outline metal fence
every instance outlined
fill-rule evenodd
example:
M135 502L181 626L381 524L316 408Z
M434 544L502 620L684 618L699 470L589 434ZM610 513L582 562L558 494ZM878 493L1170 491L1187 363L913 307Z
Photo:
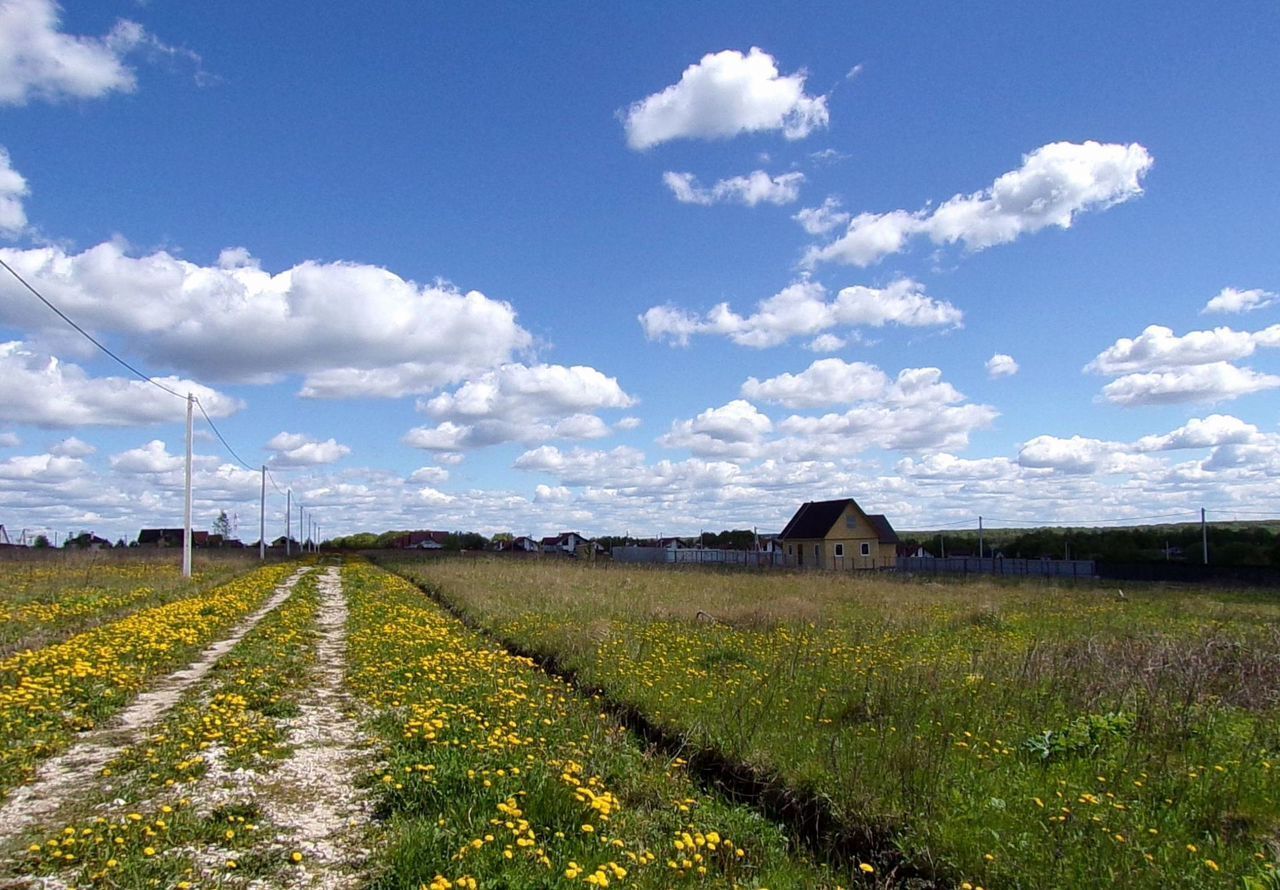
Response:
M899 572L962 574L982 574L1004 576L1076 578L1085 579L1095 577L1098 568L1093 560L1049 560L1035 559L956 557L937 558L929 557L898 557L896 567Z
M781 567L783 563L783 554L774 552L719 549L672 549L656 547L618 546L611 549L614 562L623 563L673 564L688 565L714 565L758 567Z

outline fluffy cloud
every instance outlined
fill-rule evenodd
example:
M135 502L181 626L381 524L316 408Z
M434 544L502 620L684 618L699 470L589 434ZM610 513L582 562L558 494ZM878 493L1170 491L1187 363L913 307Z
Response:
M820 353L828 353L835 352L845 347L848 341L844 338L829 333L819 335L809 342L805 348L813 352Z
M676 138L726 139L741 133L780 130L788 140L800 139L829 122L825 96L810 97L804 93L805 73L781 76L773 57L755 46L745 55L733 49L707 55L684 71L679 82L631 105L623 116L629 146L639 151Z
M116 472L128 474L155 474L168 473L183 469L185 465L185 457L168 453L165 442L159 440L153 440L143 446L114 455L110 458L110 465Z
M742 395L795 408L812 408L835 404L853 405L846 413L829 413L820 417L793 415L775 423L747 400L738 400L703 412L692 419L674 421L669 433L657 440L665 448L686 448L695 455L741 461L772 459L788 462L839 459L874 449L926 451L964 447L972 431L989 425L998 415L993 407L966 403L964 395L945 381L939 368L905 368L892 380L875 366L823 358L798 374L785 374L763 381L751 378L743 385Z
M85 465L80 459L47 455L17 456L0 461L0 480L30 484L41 484L54 483L73 479L84 471Z
M645 465L645 454L638 449L626 446L619 446L609 451L603 451L575 448L565 451L550 445L543 445L523 453L514 461L514 467L525 471L546 473L554 476L567 485L584 485L604 478L633 479Z
M440 422L435 428L420 427L410 431L403 441L410 446L438 451L457 451L512 441L530 442L552 438L579 439L601 438L610 434L609 427L592 411L633 406L635 400L623 390L615 379L587 366L527 365L512 363L476 377L455 390L419 403L419 410Z
M881 289L859 286L844 288L830 301L825 286L809 279L792 284L777 294L758 303L754 313L745 317L734 312L727 303L720 303L702 317L674 306L654 306L638 317L648 339L667 341L674 345L687 345L691 336L698 334L716 334L729 337L736 344L758 348L777 346L795 337L815 335L835 327L879 327L893 325L912 327L962 325L963 313L949 302L935 300L925 295L923 286L909 279L900 279Z
M0 413L7 421L50 428L88 426L127 426L180 421L186 416L183 401L141 380L113 377L93 378L77 365L62 362L55 357L37 353L20 340L0 344ZM194 394L211 417L227 417L244 407L242 402L189 380L172 377L161 377L156 380L176 392Z
M1257 427L1233 416L1215 414L1202 418L1192 418L1184 425L1166 434L1141 437L1133 446L1136 451L1146 452L1201 448L1213 448L1218 446L1247 444L1256 440L1260 435Z
M1181 370L1130 374L1120 377L1104 386L1101 393L1104 400L1126 407L1194 402L1214 402L1232 399L1257 392L1280 387L1280 376L1260 373L1248 368L1240 368L1225 361L1195 365Z
M52 455L82 458L90 456L97 452L97 447L85 442L74 436L70 436L55 445L49 450Z
M1128 473L1153 466L1145 455L1161 452L1194 449L1215 449L1249 445L1261 442L1264 438L1257 428L1232 416L1215 414L1202 418L1193 418L1182 426L1165 434L1143 436L1134 442L1117 442L1079 436L1064 438L1046 435L1036 437L1024 443L1019 450L1018 463L1025 468L1048 469L1069 474Z
M21 445L21 439L16 434L9 432L0 432L0 447L7 448L14 448Z
M804 371L797 374L787 373L761 381L752 376L742 385L741 394L746 398L784 406L793 409L817 408L882 398L889 388L891 379L875 365L832 358L815 361Z
M22 105L34 98L54 100L64 98L90 99L115 91L129 92L135 88L135 74L124 64L124 55L150 39L140 25L121 19L106 36L99 38L73 36L61 32L58 5L52 0L7 0L0 8L0 104Z
M1252 311L1270 306L1278 300L1277 294L1259 289L1239 290L1226 286L1216 296L1210 299L1202 310L1202 314L1213 313L1239 313Z
M351 449L331 438L322 442L301 434L282 432L275 436L267 443L266 448L276 453L270 458L273 465L285 467L308 466L331 464L350 454Z
M1016 375L1019 370L1019 366L1012 356L1006 354L996 353L985 364L988 376L993 379Z
M957 450L967 446L971 433L989 426L999 414L992 406L973 404L953 404L933 405L917 403L898 407L882 404L860 404L842 414L829 413L821 417L791 416L781 422L778 428L792 438L777 445L778 452L789 451L800 458L830 458L876 448L888 450L913 451Z
M807 233L815 236L824 235L849 222L850 214L840 209L841 203L838 198L829 195L819 207L802 209L794 215L793 219L800 223Z
M1236 331L1226 326L1207 331L1193 331L1178 337L1169 327L1150 325L1136 338L1121 338L1085 366L1085 371L1111 375L1154 370L1174 370L1188 366L1236 360L1253 354L1258 346L1271 347L1280 346L1280 324L1257 332Z
M429 483L433 485L438 485L448 480L450 475L448 470L440 467L429 466L416 469L409 477L409 481L416 483Z
M513 307L475 292L463 293L443 284L420 286L379 267L349 263L305 262L273 275L264 271L243 252L224 252L221 265L205 267L159 252L141 257L129 257L117 243L104 243L72 256L59 247L0 251L7 262L70 315L92 330L123 336L131 351L155 363L208 379L266 383L294 373L306 374L301 395L320 398L392 397L425 392L493 368L531 345L531 336L517 324ZM57 321L31 298L18 299L15 282L0 283L0 322L32 330L50 329Z
M967 195L958 194L935 208L916 211L896 210L885 213L862 213L852 218L844 235L827 245L811 247L804 258L807 265L830 261L865 267L905 248L909 239L926 235L934 244L961 244L974 251L1013 241L1020 236L1052 226L1069 229L1078 213L1109 207L1141 195L1141 180L1154 162L1145 148L1138 144L1105 144L1089 141L1080 144L1063 142L1044 145L1024 157L1022 166L997 178L989 188Z
M708 206L719 203L736 203L751 207L761 203L780 205L794 202L798 199L800 187L806 179L803 173L793 172L771 177L763 170L756 170L745 176L740 176L719 180L709 188L700 186L693 174L667 171L663 176L663 180L679 202Z
M22 200L29 192L26 180L12 167L10 157L4 147L0 146L0 235L11 237L19 235L26 229L27 219Z
M761 442L773 429L772 421L747 401L738 399L716 408L707 409L690 420L680 420L673 422L670 432L658 439L660 445L669 448L687 448L696 455L753 458L758 456Z

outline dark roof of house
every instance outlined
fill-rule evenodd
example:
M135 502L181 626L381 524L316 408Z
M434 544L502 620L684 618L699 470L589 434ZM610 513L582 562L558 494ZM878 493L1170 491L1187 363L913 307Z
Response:
M900 540L884 514L868 514L867 517L876 531L879 542L886 544L899 544Z
M813 539L825 537L851 503L856 503L852 498L813 502L805 502L778 536L779 539ZM879 542L887 544L897 544L900 540L884 514L865 514L876 534Z
M139 544L151 543L155 543L162 540L171 539L181 539L184 534L184 529L180 528L171 528L167 529L141 529L137 540Z
M838 500L811 502L805 502L788 523L778 537L784 539L803 539L824 538L852 500L847 498Z

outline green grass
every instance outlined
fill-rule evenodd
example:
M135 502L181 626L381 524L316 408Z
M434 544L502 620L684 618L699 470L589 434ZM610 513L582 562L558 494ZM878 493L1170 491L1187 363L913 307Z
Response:
M218 757L224 769L248 768L263 774L291 754L279 719L297 713L297 697L305 690L314 659L315 624L318 602L315 571L298 580L291 598L267 616L218 662L203 683L185 693L167 717L141 741L127 748L103 770L103 787L86 791L56 827L33 831L16 845L13 874L55 875L74 884L113 887L182 886L241 886L252 879L269 877L290 865L287 850L252 798L211 807L202 802L210 757Z
M29 778L41 760L64 750L77 733L94 728L118 712L155 678L191 661L203 646L220 638L229 628L263 602L291 569L278 566L264 568L193 597L139 611L40 649L24 650L0 660L0 794Z
M679 761L643 747L592 700L465 628L403 580L365 565L344 569L344 585L350 598L350 685L370 712L369 729L383 744L384 765L370 778L386 830L376 859L373 886L380 889L429 887L542 888L577 886L822 888L876 881L854 867L854 877L823 868L792 847L784 833L749 807L737 806L697 790Z
M1209 887L1274 886L1280 822L1280 604L1272 595L1128 588L1122 601L1112 588L1073 588L1048 585L908 583L877 577L663 571L629 566L598 568L542 562L431 560L395 565L503 639L548 656L700 749L714 750L777 778L799 794L828 800L843 824L889 834L912 863L958 884L1009 887Z
M240 559L196 560L192 579L182 579L178 555L120 558L89 552L73 552L0 560L0 658L23 649L42 647L105 622L117 619L131 612L206 593L209 589L258 567L256 560Z

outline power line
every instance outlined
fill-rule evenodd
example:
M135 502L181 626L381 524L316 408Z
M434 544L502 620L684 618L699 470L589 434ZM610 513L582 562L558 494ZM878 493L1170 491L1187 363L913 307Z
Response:
M194 402L199 408L202 415L226 450L230 453L233 458L241 464L247 470L254 471L259 468L253 467L241 458L229 444L212 420L205 408L199 399L195 397Z
M115 353L99 341L73 320L29 283L4 260L0 258L0 265L6 270L37 298L69 325L104 353L142 380L174 396L185 400L186 396L161 383L138 369Z

